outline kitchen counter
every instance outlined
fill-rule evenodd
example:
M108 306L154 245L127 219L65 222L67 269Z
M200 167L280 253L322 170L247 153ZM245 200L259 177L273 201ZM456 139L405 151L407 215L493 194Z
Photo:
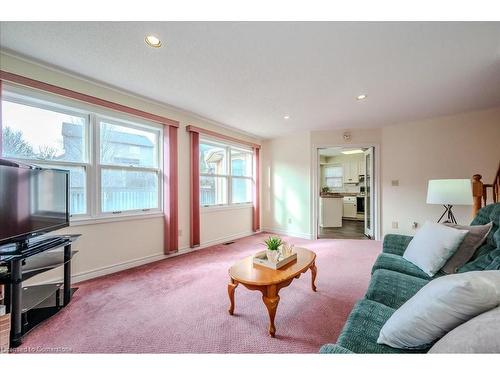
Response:
M323 198L334 198L353 197L363 197L366 195L359 193L320 193L320 197Z
M345 198L341 195L329 194L321 197L319 203L320 214L319 218L321 227L342 227L343 200ZM337 199L330 199L335 198Z

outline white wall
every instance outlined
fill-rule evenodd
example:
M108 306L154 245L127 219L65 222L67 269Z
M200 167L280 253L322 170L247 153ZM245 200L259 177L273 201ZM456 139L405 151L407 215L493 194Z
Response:
M378 129L363 129L341 130L319 131L315 131L311 132L311 143L313 148L333 146L343 146L348 147L354 145L369 143L374 144L381 144L381 129L377 128ZM350 141L344 141L343 136L344 132L349 132L351 136Z
M179 215L179 230L183 233L179 238L179 249L186 249L189 245L189 137L184 127L191 124L255 143L260 143L259 139L230 130L216 123L187 112L152 101L91 81L3 53L0 56L0 69L108 100L179 121L181 126L178 131ZM70 227L62 232L69 233L83 233L83 238L74 245L80 252L74 260L74 274L83 276L102 273L161 258L163 253L163 235L162 218L151 218L143 220L131 220L120 222ZM221 228L225 228L224 237L228 237L251 233L251 210L230 210L201 216L201 237L202 245L215 242L221 239ZM213 225L214 214L217 216L217 227Z
M437 221L443 210L442 206L426 204L427 183L429 179L458 178L471 178L474 173L482 174L484 183L491 183L497 170L500 159L500 108L488 110L472 112L451 116L441 117L394 126L384 127L382 131L383 142L382 153L383 232L412 234L411 224L415 221L422 225L426 220ZM459 223L468 224L472 218L470 206L454 207L454 212ZM393 220L400 224L398 229L391 229ZM399 180L399 186L392 186L391 180Z
M352 129L350 143L343 140L343 130L305 132L263 142L262 153L262 229L304 237L312 234L312 164L318 160L312 151L318 147L367 144L381 144L382 208L382 232L411 233L410 223L438 219L441 208L424 204L428 178L468 178L475 173L482 173L486 182L491 180L500 160L500 108L373 129ZM163 230L161 217L148 219L70 227L63 232L84 234L74 247L80 251L74 262L74 274L86 277L161 258L163 251ZM179 228L183 233L179 238L180 248L187 248L189 241L189 177L188 138L185 125L192 124L258 143L257 139L234 132L189 113L125 93L8 55L2 54L0 58L1 69L140 109L180 121L179 140ZM201 219L201 240L206 244L251 232L251 209L203 212ZM470 208L457 207L456 211L459 221L468 223ZM400 222L398 231L391 229L392 220ZM399 187L391 187L391 180L399 179Z
M311 214L310 207L311 196L310 191L310 172L311 166L310 133L299 133L289 137L281 138L263 142L262 149L262 206L263 230L309 238L311 232L310 221Z
M200 213L201 219L200 237L201 237L201 245L207 245L224 242L236 238L246 236L252 234L252 206L248 207L239 207L228 209L219 210L218 208L212 209L213 208L206 209L202 208Z
M268 141L263 144L266 154L263 162L265 177L269 180L266 168L270 168L277 174L270 179L275 183L263 188L263 193L266 188L263 211L265 227L277 229L291 233L298 232L306 236L312 233L312 222L308 225L305 221L306 216L313 217L313 203L306 196L311 189L314 172L311 167L318 161L314 151L319 147L338 146L356 146L366 144L379 145L381 152L374 157L380 157L381 205L381 234L393 233L412 234L411 224L415 221L420 225L427 220L438 220L443 207L425 204L428 180L440 178L471 178L474 173L482 174L484 183L491 183L500 161L500 107L492 109L434 118L426 120L388 126L376 129L358 129L348 130L351 134L351 140L347 142L342 138L345 130L317 131ZM471 206L456 207L454 211L459 222L468 223L471 219ZM283 200L280 191L284 189L292 189L300 199L291 201ZM287 224L286 218L294 215L297 211L301 213L301 220L294 226ZM399 180L399 187L392 187L391 180ZM392 229L392 221L398 221L399 229ZM304 152L309 142L310 154Z

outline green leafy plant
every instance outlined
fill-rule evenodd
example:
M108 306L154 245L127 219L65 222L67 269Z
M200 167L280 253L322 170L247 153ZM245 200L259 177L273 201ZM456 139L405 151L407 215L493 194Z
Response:
M328 189L330 188L326 186L322 188L322 192L324 193L328 193L330 189Z
M276 251L277 251L282 244L283 242L281 238L271 236L265 241L264 242L269 250Z

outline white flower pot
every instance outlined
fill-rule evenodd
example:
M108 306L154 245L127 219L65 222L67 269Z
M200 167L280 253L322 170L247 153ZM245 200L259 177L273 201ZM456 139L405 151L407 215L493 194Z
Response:
M277 263L278 261L279 255L279 251L277 250L272 250L266 249L266 255L269 261L273 263Z

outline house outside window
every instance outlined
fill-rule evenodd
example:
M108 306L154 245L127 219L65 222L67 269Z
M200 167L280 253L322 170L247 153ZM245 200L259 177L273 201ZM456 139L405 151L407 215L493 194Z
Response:
M253 166L253 154L251 150L246 149L218 142L202 139L200 143L200 205L205 207L243 204L252 202Z
M49 94L41 94L35 91L8 85L3 88L2 103L2 153L1 157L44 167L70 170L70 206L71 220L88 219L127 214L147 214L161 211L162 152L161 147L162 129L154 124L147 123L125 115L108 111L102 111L98 108L68 100L64 100Z

